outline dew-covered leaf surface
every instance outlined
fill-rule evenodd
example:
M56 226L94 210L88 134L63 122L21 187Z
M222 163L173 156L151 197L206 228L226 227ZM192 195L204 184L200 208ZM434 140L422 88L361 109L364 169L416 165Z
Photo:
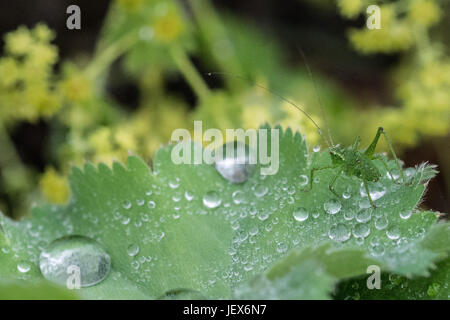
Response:
M362 299L371 299L384 300L389 299L412 300L450 300L450 260L448 258L436 264L428 277L416 277L411 279L391 273L384 273L381 278L381 288L369 290L366 285L366 277L361 277L345 281L338 285L336 292L336 298L341 299L357 300Z
M7 279L22 279L30 282L43 280L39 265L40 253L54 240L67 235L81 235L96 240L110 256L111 272L106 279L95 285L83 288L77 292L81 297L91 299L149 299L160 298L170 292L194 292L207 298L321 299L329 297L335 284L342 280L364 274L369 265L378 264L383 271L410 277L426 276L434 263L445 258L449 249L449 224L437 223L436 213L419 211L417 207L434 170L427 166L405 169L408 184L402 183L395 173L393 160L389 162L393 178L378 160L373 161L383 175L379 182L368 184L377 209L370 207L361 179L341 175L334 186L339 198L329 191L330 180L338 173L336 169L317 170L310 190L309 183L311 168L331 164L327 151L308 153L306 144L299 133L294 135L289 129L280 133L279 154L279 171L274 175L262 175L257 164L245 182L234 183L223 178L212 164L175 165L171 160L172 146L160 149L153 162L152 169L138 157L131 156L126 165L114 164L112 169L102 164L98 166L87 164L82 169L74 168L71 177L72 201L65 207L46 206L33 209L32 218L17 222L1 217L3 232L0 236L0 276ZM30 268L20 268L24 264Z

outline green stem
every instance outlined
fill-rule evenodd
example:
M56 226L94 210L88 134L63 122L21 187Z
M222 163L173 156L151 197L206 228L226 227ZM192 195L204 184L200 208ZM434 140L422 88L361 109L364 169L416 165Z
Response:
M86 74L92 79L94 79L103 73L109 66L113 62L122 55L131 47L138 41L138 34L132 33L114 42L110 45L97 53L91 62L85 70Z
M192 11L200 33L206 47L208 48L211 55L222 70L237 74L242 74L242 67L235 53L235 49L232 42L229 37L227 31L214 7L209 0L189 0L189 5ZM213 47L218 43L226 44L228 53L224 56ZM227 80L229 86L233 89L234 81L228 82Z
M210 90L192 63L184 50L178 45L175 44L170 47L170 53L175 63L183 75L198 97L199 99L203 100L210 94Z

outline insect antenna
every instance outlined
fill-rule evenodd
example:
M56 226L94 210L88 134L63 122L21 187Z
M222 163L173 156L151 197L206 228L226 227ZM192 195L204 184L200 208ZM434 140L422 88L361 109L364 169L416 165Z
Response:
M322 130L313 118L305 111L294 102L286 98L280 94L264 86L254 82L247 78L243 76L227 72L209 72L205 75L212 76L226 76L236 78L246 82L248 82L257 87L262 89L271 94L286 102L303 113L314 125L317 128L318 132L325 142L329 149L333 145L331 139L329 143L324 134ZM331 141L331 146L330 144Z
M310 78L313 83L315 92L324 121L325 126L327 130L328 139L329 139L331 146L335 146L334 145L330 129L324 109L323 104L321 98L319 94L317 82L316 82L312 72L310 68L304 52L301 47L297 44L297 49L300 53L301 55L307 70L307 72Z

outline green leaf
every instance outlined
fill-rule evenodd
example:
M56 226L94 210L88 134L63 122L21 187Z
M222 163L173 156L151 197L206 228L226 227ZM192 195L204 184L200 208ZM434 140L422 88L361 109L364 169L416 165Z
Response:
M44 282L36 283L32 284L25 282L16 282L14 283L0 283L0 300L68 300L72 300L79 299L75 292L65 289L50 283Z
M272 273L270 277L266 275L259 275L236 289L234 293L234 298L238 299L253 300L284 300L305 299L309 300L318 299L328 299L330 289L334 283L334 279L321 269L322 266L313 260L307 260L299 264L294 266L284 273L278 274Z
M375 289L369 290L366 285L366 278L357 278L341 283L338 287L336 298L341 299L362 299L366 300L373 299L379 300L384 299L415 300L429 300L433 299L440 300L446 300L450 299L450 259L447 258L436 265L431 273L428 277L419 277L411 279L390 273L384 273L381 278L381 287L379 290Z
M205 164L175 165L171 159L172 145L159 150L153 162L153 173L145 162L132 155L125 166L115 162L112 169L102 164L97 167L87 163L82 170L74 167L70 180L73 198L67 206L61 207L44 206L33 210L32 218L17 222L2 217L3 238L0 235L0 275L8 279L23 279L31 282L43 280L38 267L40 251L52 241L65 235L76 234L93 238L102 245L112 258L111 273L107 279L95 286L81 289L79 293L84 298L140 299L161 297L177 290L194 291L207 298L231 298L236 288L272 285L276 293L269 297L302 298L325 298L333 289L334 281L364 274L368 265L377 264L384 271L410 276L426 275L433 263L447 256L449 228L436 223L436 214L432 212L421 212L416 209L425 189L422 179L415 179L420 182L407 185L393 182L380 161L373 161L383 175L378 183L368 183L378 209L372 210L359 178L340 175L335 185L336 192L343 196L338 199L329 191L329 182L338 173L334 168L316 172L311 191L304 182L312 168L331 164L328 152L308 154L307 146L301 135L288 130L279 132L279 171L274 175L261 176L259 164L245 183L237 184L225 180L213 166ZM201 199L211 190L220 196L220 205L215 208L206 207ZM341 209L334 214L327 213L325 209L330 200L340 203ZM336 225L346 232L345 242L331 236ZM301 207L309 216L303 221L296 221L293 213ZM22 260L31 263L31 270L22 274L16 267ZM370 229L363 237L355 237L361 224ZM135 257L127 253L131 244L140 247ZM283 287L292 281L292 286L284 296L281 292ZM413 179L421 172L414 169L408 176ZM307 273L314 279L323 276L323 281L308 281ZM304 293L294 291L304 285ZM387 227L380 223L380 219L386 219ZM274 150L269 143L269 154ZM392 160L388 166L395 168ZM309 271L318 269L317 274Z

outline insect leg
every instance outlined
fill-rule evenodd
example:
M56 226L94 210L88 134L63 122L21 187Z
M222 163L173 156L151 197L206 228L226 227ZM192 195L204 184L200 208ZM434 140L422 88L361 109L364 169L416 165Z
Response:
M400 165L400 163L397 157L394 149L390 140L388 136L382 127L379 127L376 134L375 138L369 146L364 153L367 156L372 159L374 158L373 155L380 136L381 136L382 133L394 158L396 164L400 173L400 175L404 184L406 182L403 171Z
M314 176L314 172L323 170L328 169L335 168L332 166L324 166L326 167L318 168L312 168L310 174L309 183L309 187L305 189L301 190L305 192L312 190L312 185Z
M379 160L383 165L391 177L393 182L397 184L401 184L402 183L398 183L394 178L393 174L388 166L387 162L386 162L385 158L380 155L376 155L372 158Z
M339 200L340 198L340 197L335 191L333 187L337 179L341 174L341 171L338 171L340 172L336 174L331 181L331 183L329 185L329 189Z
M380 127L379 130L381 129L381 131L386 141L393 156L399 171L401 177L404 184L406 182L404 174L399 161L397 157L391 142L390 139L384 129Z
M374 210L376 209L376 207L372 200L367 183L368 182L364 179L362 179L363 181L364 186L370 203Z
M377 131L376 135L371 143L367 148L364 153L367 157L372 158L379 139L382 132L383 132L383 128L379 127Z

